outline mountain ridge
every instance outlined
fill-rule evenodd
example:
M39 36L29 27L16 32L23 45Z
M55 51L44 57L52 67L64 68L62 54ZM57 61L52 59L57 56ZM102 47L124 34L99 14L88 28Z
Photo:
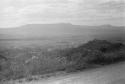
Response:
M10 28L0 29L0 39L25 39L36 38L51 37L69 36L80 35L89 35L98 34L107 35L111 33L112 37L114 35L116 36L117 34L122 36L124 35L125 27L123 26L121 27L109 25L94 26L80 25L75 25L68 23L60 23L58 24L30 24L16 28Z

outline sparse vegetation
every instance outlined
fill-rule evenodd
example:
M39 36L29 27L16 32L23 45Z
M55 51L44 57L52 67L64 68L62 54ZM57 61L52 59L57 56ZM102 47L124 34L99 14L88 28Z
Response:
M109 64L125 60L125 45L121 43L115 43L109 42L105 40L93 40L74 48L61 49L57 49L49 51L47 49L37 48L31 48L11 49L0 50L0 56L2 56L2 58L0 58L0 80L20 79L21 78L27 77L27 78L33 75L41 75L58 71L65 71L70 72L72 71L83 70L83 69L92 67L95 65L102 65ZM29 81L33 79L31 78L27 79L29 80Z
M80 68L80 70L85 68L92 67L94 65L102 65L109 64L125 60L125 45L121 43L112 43L105 40L92 40L94 41L89 41L89 42L80 46L76 48L69 49L69 50L65 55L68 60L74 63L72 66L74 67L72 68L72 67L66 70L70 71L70 69L73 70L71 69L75 70L73 69L77 70L77 69L79 70ZM75 65L75 69L74 66L74 64Z

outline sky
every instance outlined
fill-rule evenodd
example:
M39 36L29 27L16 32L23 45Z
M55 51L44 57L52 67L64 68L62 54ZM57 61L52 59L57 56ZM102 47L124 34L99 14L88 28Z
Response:
M67 23L83 25L101 25L108 24L122 26L120 25L125 25L125 0L0 0L0 27L14 27L29 24L48 24L55 23Z

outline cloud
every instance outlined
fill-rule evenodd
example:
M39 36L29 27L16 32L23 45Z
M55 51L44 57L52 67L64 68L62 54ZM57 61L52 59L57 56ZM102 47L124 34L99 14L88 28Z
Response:
M105 19L109 20L109 19L113 21L111 22L119 20L120 22L125 21L125 2L123 2L123 0L118 1L120 0L113 0L115 1L111 1L103 3L96 5L97 14L101 15L99 16Z
M64 22L69 22L75 24L84 24L89 25L104 24L108 23L112 24L116 23L121 25L120 23L122 20L123 22L125 18L124 13L125 15L125 0L5 0L5 2L3 2L5 6L1 9L0 10L2 10L0 13L0 18L3 18L1 22L6 25L18 24L37 23L41 23Z
M125 2L119 2L115 1L111 1L109 2L104 3L97 5L100 7L97 7L101 10L103 10L102 13L103 11L106 12L112 11L119 12L124 12L125 10Z

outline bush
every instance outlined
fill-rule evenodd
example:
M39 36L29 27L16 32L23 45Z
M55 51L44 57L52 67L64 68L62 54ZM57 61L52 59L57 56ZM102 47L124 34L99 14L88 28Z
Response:
M121 43L112 43L105 40L92 40L94 41L89 41L89 42L80 46L79 47L70 49L69 51L65 53L65 55L67 59L67 60L71 61L76 65L71 65L72 69L74 66L74 68L78 67L76 68L80 69L91 66L92 65L103 65L117 62L125 60L125 45Z

